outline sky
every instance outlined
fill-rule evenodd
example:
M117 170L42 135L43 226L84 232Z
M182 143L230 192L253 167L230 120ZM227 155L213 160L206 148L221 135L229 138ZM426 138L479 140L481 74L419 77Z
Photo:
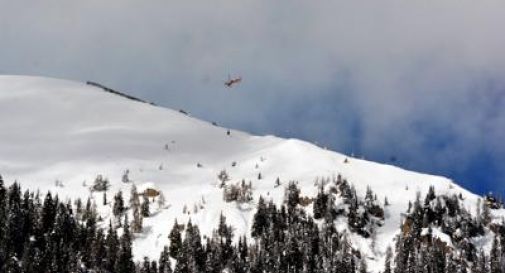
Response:
M81 81L94 81L170 108L186 110L196 117L256 134L270 134L303 139L337 151L414 170L447 176L469 189L479 193L494 192L505 196L505 34L505 2L496 0L475 1L467 0L410 0L349 1L249 0L179 1L165 0L140 1L126 0L50 1L0 0L0 74L37 75ZM229 76L242 76L244 82L231 89L225 88L223 83Z

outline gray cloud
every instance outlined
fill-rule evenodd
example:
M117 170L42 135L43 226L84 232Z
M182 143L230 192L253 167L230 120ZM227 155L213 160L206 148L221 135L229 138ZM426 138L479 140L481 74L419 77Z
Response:
M204 1L61 1L0 1L0 74L32 74L79 80L94 80L174 108L186 108L198 116L255 132L303 137L348 152L356 151L376 159L384 159L394 155L407 167L462 176L474 170L476 158L485 155L495 165L492 175L497 181L505 181L502 163L505 158L505 146L501 142L505 135L505 35L501 32L505 21L505 1L400 1L396 0L366 1L238 1L226 0ZM231 91L221 85L229 73L244 76L244 83Z

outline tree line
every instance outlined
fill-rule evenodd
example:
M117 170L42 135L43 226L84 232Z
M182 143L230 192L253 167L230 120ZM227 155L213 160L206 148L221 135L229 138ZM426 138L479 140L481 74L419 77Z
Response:
M380 203L370 187L363 198L359 198L351 184L340 176L333 179L319 180L316 185L319 189L317 196L311 201L313 213L308 213L307 208L296 182L290 182L286 188L285 201L279 206L264 197L259 198L250 234L234 234L234 228L226 222L226 217L222 214L218 225L210 236L202 236L198 226L190 221L184 224L175 223L170 229L169 242L155 260L134 261L132 253L132 242L135 229L135 218L130 223L120 193L114 197L114 214L120 215L121 224L110 222L108 228L104 229L97 226L100 218L89 199L84 206L69 200L63 201L49 192L43 196L38 192L22 191L18 182L6 187L0 176L0 272L17 273L78 273L92 272L115 273L190 273L209 272L252 273L275 272L298 273L363 273L371 271L367 268L367 256L354 247L350 238L353 233L373 242L378 229L382 226L386 201ZM419 196L408 208L394 245L387 249L383 273L423 273L486 272L503 273L505 232L504 224L492 221L488 204L479 204L481 210L473 217L462 204L462 196L437 195L432 186L424 199ZM491 250L487 252L479 247L473 239L484 235L491 230L495 237ZM435 235L435 230L439 230L451 237L452 246ZM139 207L133 214L142 216L145 212L134 194L132 202ZM348 228L343 230L337 228L335 220L339 219L346 219ZM343 202L334 202L340 198Z

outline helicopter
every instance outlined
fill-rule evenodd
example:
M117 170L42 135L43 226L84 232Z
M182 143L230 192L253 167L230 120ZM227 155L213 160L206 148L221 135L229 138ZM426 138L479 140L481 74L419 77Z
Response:
M228 75L228 80L224 83L226 87L230 88L234 86L233 85L240 83L242 81L242 77L232 78Z

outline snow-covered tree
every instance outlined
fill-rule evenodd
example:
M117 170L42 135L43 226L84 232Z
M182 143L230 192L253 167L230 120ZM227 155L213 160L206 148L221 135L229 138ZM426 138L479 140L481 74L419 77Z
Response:
M143 218L141 210L141 206L138 192L135 185L132 185L130 197L130 206L133 211L133 217L132 230L134 233L138 233L142 231L143 225Z
M125 170L122 176L122 181L123 183L127 183L130 182L129 173L131 172L127 169L128 170Z
M110 183L108 179L103 177L102 175L97 175L97 176L94 181L92 188L93 191L106 191L109 189L110 185Z
M142 216L145 217L149 217L150 215L150 211L149 200L146 195L145 193L143 196L143 200L141 208Z
M176 219L169 235L170 243L169 252L171 257L175 259L176 258L177 258L182 247L182 237L179 228L179 226Z
M221 170L217 176L218 180L222 183L220 183L220 187L224 187L226 184L226 182L230 180L228 173L227 174L226 170Z
M165 208L166 200L164 195L162 191L160 191L158 197L157 196L157 201L158 209L162 209Z

